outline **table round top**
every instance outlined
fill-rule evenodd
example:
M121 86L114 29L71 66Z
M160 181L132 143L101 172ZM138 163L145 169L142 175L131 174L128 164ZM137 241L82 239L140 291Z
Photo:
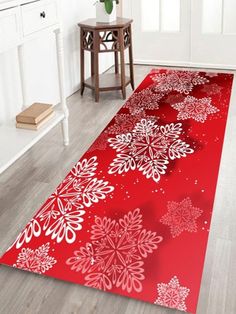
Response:
M132 23L134 21L131 19L118 17L116 20L110 23L98 23L96 20L96 18L88 19L79 23L78 24L79 27L85 27L91 29L99 29L97 30L103 29L107 29L122 28L126 27Z

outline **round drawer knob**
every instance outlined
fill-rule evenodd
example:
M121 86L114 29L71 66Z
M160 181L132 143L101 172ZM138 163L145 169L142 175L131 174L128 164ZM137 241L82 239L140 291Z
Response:
M46 15L45 11L44 11L40 13L40 17L45 18L46 18Z

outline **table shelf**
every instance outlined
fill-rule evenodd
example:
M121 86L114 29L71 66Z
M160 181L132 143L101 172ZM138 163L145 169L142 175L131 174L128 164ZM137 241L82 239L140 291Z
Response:
M112 74L103 74L99 76L99 91L119 90L123 89L122 88L121 79L121 75L119 74L114 74L116 73ZM85 81L84 85L88 88L95 90L95 76L92 76ZM129 85L131 81L129 77L126 76L125 79L125 86L127 86Z

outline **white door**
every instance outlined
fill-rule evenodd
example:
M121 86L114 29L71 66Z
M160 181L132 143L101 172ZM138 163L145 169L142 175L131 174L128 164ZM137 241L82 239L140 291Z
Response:
M236 0L123 0L123 15L134 19L134 58L137 63L194 66L229 68L236 69Z
M135 60L141 62L154 62L157 60L167 64L169 60L179 62L187 60L190 54L189 40L190 32L190 15L189 17L190 7L189 0L123 0L124 16L131 15L134 20L133 28L134 54Z
M213 67L236 68L236 0L192 0L191 27L191 61L194 63L203 63Z

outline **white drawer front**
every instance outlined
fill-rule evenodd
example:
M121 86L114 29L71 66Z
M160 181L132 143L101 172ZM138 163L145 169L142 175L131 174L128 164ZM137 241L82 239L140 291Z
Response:
M13 9L9 9L1 11L0 12L0 52L5 50L13 45L16 45L19 41L20 37L19 22L19 12L18 8L11 8Z
M57 1L39 1L29 4L23 5L21 8L22 12L23 32L24 36L26 36L38 31L42 30L55 24L58 22L58 14Z

